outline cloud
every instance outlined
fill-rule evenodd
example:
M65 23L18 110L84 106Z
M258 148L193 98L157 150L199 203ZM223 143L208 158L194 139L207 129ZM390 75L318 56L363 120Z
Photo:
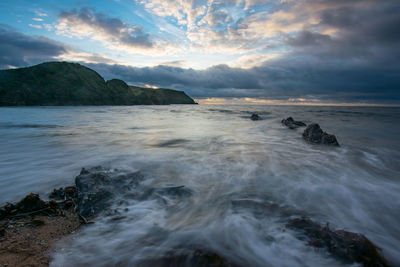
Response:
M156 65L159 65L175 67L187 68L189 64L187 63L190 63L184 60L177 60L175 61L170 61L162 62Z
M51 31L53 28L54 27L50 24L48 24L44 23L43 26L47 31Z
M44 20L41 18L32 18L32 20L36 21L40 21L39 22Z
M172 27L178 27L185 32L185 36L188 40L187 45L188 50L202 51L204 53L220 53L227 54L262 53L266 46L270 42L274 42L273 38L281 38L281 34L290 34L301 30L306 24L310 23L309 18L303 14L300 17L296 12L291 12L290 7L294 5L289 1L240 0L215 1L211 0L136 0L136 2L142 4L149 13L153 15L161 18ZM265 7L267 4L269 8L266 11Z
M116 62L101 55L85 52L55 41L45 37L39 36L29 36L18 32L8 26L0 24L0 68L3 69L14 67L24 67L48 61L57 61L62 60L88 62L89 63L98 63L115 64Z
M307 27L293 35L286 38L286 44L290 46L291 52L290 56L301 55L303 59L312 62L316 60L322 60L330 64L354 65L355 68L381 66L390 67L392 71L398 70L400 57L400 50L397 48L400 44L400 29L396 26L400 24L400 2L391 0L383 1L338 1L319 1L313 0L312 3L318 3L318 11L313 15L316 19L317 23L312 26Z
M90 53L73 49L67 49L69 50L65 53L60 55L57 59L62 61L66 61L81 62L85 64L88 63L97 63L111 64L115 64L119 63L109 58L103 56L96 53Z
M273 99L289 102L303 103L302 98L315 103L327 101L336 103L351 102L400 102L400 33L400 3L395 0L380 1L376 0L303 0L301 1L270 1L270 10L253 8L266 3L261 1L246 2L247 11L234 11L241 5L241 1L209 1L206 12L197 19L195 26L187 30L187 36L198 49L204 48L208 51L218 51L222 53L236 53L237 57L230 66L224 65L212 66L202 71L174 66L158 66L151 68L138 68L102 65L92 66L108 77L117 76L133 84L151 83L161 87L169 87L184 90L194 97L200 98L217 97Z
M279 59L270 61L260 66L247 69L230 67L226 65L217 65L204 70L185 69L180 67L162 66L140 68L117 65L93 64L89 65L108 79L118 77L132 84L138 85L151 84L157 86L185 90L190 96L199 98L210 97L246 97L270 99L279 99L283 100L307 98L305 99L326 100L337 102L381 102L400 101L400 75L397 69L383 68L378 65L374 66L366 64L361 66L357 63L343 65L318 61L313 62L297 60Z
M48 15L46 13L39 10L35 10L34 12L37 16L42 17L47 17Z
M0 25L0 68L16 67L25 66L38 63L45 61L55 60L60 55L67 51L66 47L61 44L44 37L34 37L22 34L5 25Z
M338 102L381 102L400 101L400 27L400 2L396 0L275 0L229 0L225 1L209 0L137 0L149 14L144 14L160 24L160 35L149 35L141 28L87 8L62 12L57 27L59 33L98 40L110 48L120 49L122 55L133 53L149 55L149 65L159 62L159 66L142 68L124 65L102 56L60 47L67 50L52 58L71 59L86 62L107 78L121 78L132 84L174 88L184 90L194 97L241 97L282 100L302 103L301 99L320 101L328 100ZM161 42L166 31L181 43L176 46ZM197 63L207 61L209 67L201 70L190 69ZM175 57L165 57L165 51L173 51ZM227 63L212 66L211 61ZM39 41L39 37L24 36Z
M262 54L250 54L244 55L236 59L230 66L247 69L259 66L261 66L267 62L284 56L286 56L282 53L266 53Z
M43 27L40 25L29 24L29 26L33 28L40 29Z
M102 13L95 12L95 10L90 8L82 8L78 10L76 9L61 12L59 16L59 22L56 27L57 33L68 36L82 37L86 37L103 42L111 46L116 47L141 48L151 48L155 45L148 34L144 33L142 27L138 25L131 25L122 21L117 18L112 18Z

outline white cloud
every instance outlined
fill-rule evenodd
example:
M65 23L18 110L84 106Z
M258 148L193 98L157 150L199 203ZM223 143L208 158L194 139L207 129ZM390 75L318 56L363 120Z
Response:
M43 26L47 31L51 31L53 28L54 27L50 24L43 24Z
M265 53L263 54L254 54L244 55L235 60L232 64L229 64L230 66L235 67L247 69L255 67L260 66L266 62L272 60L277 59L284 56L284 54L282 53Z
M45 13L41 11L35 10L37 11L34 11L35 14L40 17L45 17L49 16Z
M168 54L170 51L177 52L171 44L166 41L160 40L153 40L152 36L144 32L141 26L137 25L132 25L115 18L113 18L101 13L97 13L92 9L85 8L78 10L73 10L69 12L62 12L59 17L59 23L55 26L57 34L63 35L71 37L86 38L100 42L110 49L124 51L130 53L135 53L153 55L156 53Z
M29 26L33 28L40 29L43 27L40 25L29 24Z

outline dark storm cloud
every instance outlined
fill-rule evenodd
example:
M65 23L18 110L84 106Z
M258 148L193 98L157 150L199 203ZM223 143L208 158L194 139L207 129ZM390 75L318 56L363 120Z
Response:
M95 34L105 39L109 39L118 43L136 47L142 47L149 48L153 46L153 44L148 34L144 33L141 26L133 26L123 22L117 18L112 18L102 13L95 12L94 8L82 8L78 10L76 9L69 11L64 11L60 13L59 18L65 30L78 35L86 35L86 31L88 27L92 30L91 34Z
M374 60L378 58L399 57L398 47L400 42L400 2L391 0L381 1L333 1L329 0L327 1L308 1L315 4L314 2L323 3L329 7L317 12L320 21L317 26L323 29L335 30L334 36L319 33L311 29L305 29L294 37L288 38L288 44L296 48L296 53L302 52L311 56L314 55L322 56L333 60L339 56L347 59L363 57L366 60L371 60L371 64L375 64Z
M120 78L131 84L138 85L148 84L184 90L193 97L259 97L279 99L286 99L296 97L302 97L315 98L323 100L348 101L355 102L359 101L372 102L376 100L381 102L400 101L399 87L400 83L399 74L391 69L369 66L344 65L322 62L302 62L301 57L296 60L282 60L249 69L233 68L223 65L216 66L203 70L186 69L166 66L159 66L151 68L140 68L117 65L95 64L89 65L108 79L115 78Z
M45 61L49 61L53 60L58 56L66 52L66 48L62 45L44 37L33 37L22 34L5 25L0 25L0 69L11 67L12 66L16 67L25 66L38 63Z

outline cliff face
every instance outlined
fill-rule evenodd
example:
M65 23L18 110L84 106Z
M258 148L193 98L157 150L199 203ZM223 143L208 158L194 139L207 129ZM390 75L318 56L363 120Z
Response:
M23 106L46 105L138 105L142 104L146 105L175 104L194 104L195 102L183 92L169 89L151 89L132 86L128 86L124 81L115 79L105 82L103 78L95 71L76 63L58 62L49 62L26 68L4 70L0 70L0 106Z

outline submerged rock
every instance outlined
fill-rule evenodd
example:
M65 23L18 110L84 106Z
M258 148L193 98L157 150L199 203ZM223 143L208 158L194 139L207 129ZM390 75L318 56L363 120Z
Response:
M322 130L318 124L314 123L312 123L305 129L302 135L303 137L306 141L314 143L331 145L335 146L339 146L339 144L335 136L327 133Z
M280 122L286 126L291 129L295 129L299 127L306 126L306 124L300 121L296 121L291 117L286 118L288 119L284 119Z
M75 179L78 203L78 210L82 216L92 216L101 212L112 204L112 200L115 196L123 194L127 192L139 183L144 178L139 172L130 173L126 173L116 170L110 170L99 166L87 170L83 168L80 174Z
M160 257L149 259L144 260L140 262L139 266L163 266L186 267L230 267L239 266L230 262L224 258L220 255L212 251L205 249L200 248L194 249L184 248L186 249L172 249Z
M261 119L259 115L255 113L253 113L250 118L250 119L254 121L259 120Z
M361 263L365 266L375 266L380 267L389 266L389 264L385 258L380 254L380 249L363 235L342 230L331 230L328 225L322 227L319 223L315 222L308 218L303 217L290 220L286 227L301 230L308 239L308 245L319 248L324 248L336 258L344 263L352 264L356 262Z
M182 185L180 186L169 186L158 188L153 189L155 193L163 196L167 196L173 198L181 198L188 197L192 196L193 192L192 190Z

